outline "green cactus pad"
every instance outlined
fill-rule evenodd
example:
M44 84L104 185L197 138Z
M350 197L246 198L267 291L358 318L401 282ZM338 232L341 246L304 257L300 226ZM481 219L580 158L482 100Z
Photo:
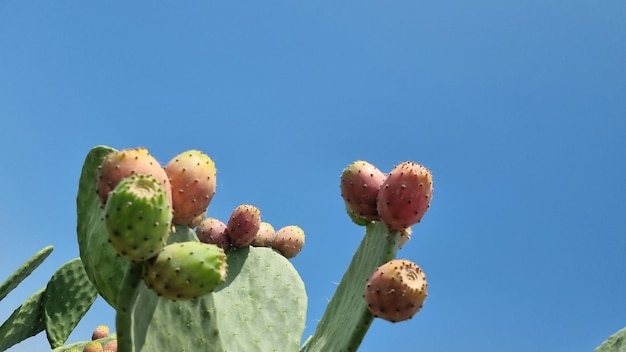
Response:
M304 328L307 300L303 282L289 261L271 249L247 247L228 253L228 273L226 281L212 293L190 301L172 301L159 297L145 285L141 277L141 264L135 264L129 269L122 288L116 322L119 349L126 351L208 351L230 352L247 351L278 351L282 352L297 351ZM195 233L186 226L178 226L176 232L169 237L171 242L197 241Z
M335 293L328 305L313 335L308 339L300 351L312 352L325 351L356 351L375 317L369 311L362 297L367 280L377 267L394 258L398 248L400 237L400 233L396 231L390 233L385 225L380 222L372 222L366 226L366 234L355 254Z
M17 271L16 271L0 285L0 301L11 291L15 288L38 267L50 254L53 250L53 246L47 246L42 249L34 255L28 260L19 267Z
M43 317L43 298L45 286L25 300L0 327L0 351L3 351L20 342L43 331L45 327Z
M46 328L46 335L52 349L63 345L76 326L92 305L97 297L98 293L87 277L82 262L78 257L66 263L55 272L48 283L44 296L44 320Z
M600 345L595 348L593 352L626 352L626 328L623 328L611 336Z
M99 167L104 157L115 150L105 146L96 146L86 156L79 182L79 186L77 198L77 235L81 259L89 279L95 286L100 294L112 307L116 308L117 297L120 289L122 280L129 266L130 262L119 256L108 242L108 236L104 221L104 211L101 205L100 200L96 192L96 181Z

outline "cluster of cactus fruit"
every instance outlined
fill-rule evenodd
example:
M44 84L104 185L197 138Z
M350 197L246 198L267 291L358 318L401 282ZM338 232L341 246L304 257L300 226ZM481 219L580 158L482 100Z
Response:
M43 301L41 291L28 300L0 329L0 351L45 329L54 352L88 351L87 345L104 348L112 340L122 352L147 351L356 351L375 317L394 322L407 320L420 310L427 295L426 277L420 267L408 260L395 258L398 250L411 236L411 226L419 223L429 206L433 191L430 171L415 162L401 163L386 175L364 160L351 164L341 174L340 187L346 210L353 222L365 228L365 235L313 334L303 342L307 300L304 284L289 259L300 253L304 244L304 231L296 225L283 226L276 231L270 223L262 221L259 208L248 204L238 205L226 222L206 215L216 190L216 167L209 156L197 150L186 151L176 156L163 167L145 148L118 150L98 145L87 154L80 179L77 200L77 237L81 256L71 262L82 273L80 286L92 293L60 298L52 295L55 285L48 284L51 298ZM63 344L98 294L116 311L116 334L100 337L94 332L94 340ZM29 319L38 320L50 321L27 331L19 331ZM67 279L56 285L76 286L77 278ZM58 307L78 307L72 314ZM32 306L42 311L35 314L25 309Z
M121 257L142 264L142 276L146 286L161 296L171 300L191 300L212 292L226 279L227 271L226 251L253 245L274 248L290 259L300 252L304 243L304 232L298 226L290 225L275 232L270 223L261 223L261 211L253 205L243 204L234 209L226 225L216 218L206 218L207 209L216 192L216 165L209 156L199 150L188 150L177 155L163 168L145 147L112 152L105 156L99 168L96 191L104 210L104 220L109 242ZM183 242L167 244L171 226L185 226L194 227L199 241L192 240Z

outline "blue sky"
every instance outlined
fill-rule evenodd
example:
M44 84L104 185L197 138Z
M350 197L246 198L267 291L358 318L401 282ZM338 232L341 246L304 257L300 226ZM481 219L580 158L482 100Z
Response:
M399 257L411 259L423 268L429 280L429 296L422 310L413 320L395 325L375 320L360 351L402 348L417 351L589 351L626 324L626 256L626 182L626 4L622 1L397 1L150 2L8 1L0 2L0 153L2 193L0 207L4 245L0 250L0 281L43 246L55 245L54 252L35 273L0 303L2 322L24 299L44 285L58 266L77 256L75 198L83 159L92 146L103 144L119 149L145 145L163 164L181 151L198 148L213 157L218 169L218 189L208 214L225 220L241 202L258 205L264 219L278 226L298 224L307 234L306 248L293 262L305 282L309 298L306 336L313 330L363 234L345 215L338 187L341 170L355 160L367 160L386 172L401 161L414 160L432 169L435 188L432 206ZM99 299L69 340L87 340L95 326L114 323L114 311ZM18 352L47 349L43 333L9 350Z

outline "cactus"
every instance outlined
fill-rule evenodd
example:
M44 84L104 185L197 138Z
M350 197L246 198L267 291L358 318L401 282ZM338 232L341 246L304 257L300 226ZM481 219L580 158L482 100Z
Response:
M53 250L53 246L47 246L42 249L38 252L21 266L8 278L0 285L0 301L11 291L15 288L38 267L50 254Z
M215 192L215 166L208 156L198 151L182 152L163 169L145 148L130 149L120 152L105 146L96 146L87 154L81 173L77 198L77 235L80 257L62 265L45 287L28 298L0 328L0 351L45 329L53 352L83 351L91 347L124 352L157 351L283 351L287 352L356 351L376 316L384 318L388 306L377 293L399 289L398 281L415 281L419 289L406 291L423 300L426 292L424 274L411 264L400 262L413 271L390 283L377 283L382 275L372 273L391 272L383 265L395 259L397 250L408 238L417 213L422 218L432 193L430 174L425 168L399 173L394 169L387 177L370 163L359 161L346 168L341 178L341 188L346 210L354 222L365 227L365 235L313 334L301 345L308 303L304 283L289 260L304 248L304 231L293 224L275 231L270 224L261 222L260 209L244 204L234 210L227 224L206 217L207 206ZM115 334L98 328L92 335L92 341L81 341L63 346L67 337L90 306L98 293L116 312ZM122 209L129 203L142 203L130 183L147 181L160 197L157 206L138 205L131 216ZM1 299L46 257L51 248L38 254L0 286ZM160 234L148 236L149 248L140 248L146 234L153 230L135 215L141 212L147 223L163 223ZM390 320L399 321L413 316L419 303L413 303L411 312L392 316ZM173 185L177 209L168 208L167 190L171 190ZM162 209L153 219L146 209ZM120 246L115 234L129 241ZM408 213L410 220L397 220ZM191 196L181 203L181 194ZM165 180L159 170L169 172ZM202 170L190 171L200 164ZM130 233L129 228L142 230Z

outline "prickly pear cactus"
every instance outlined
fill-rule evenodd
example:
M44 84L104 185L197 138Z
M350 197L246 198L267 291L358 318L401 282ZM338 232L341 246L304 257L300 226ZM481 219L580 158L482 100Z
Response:
M267 248L245 247L227 252L228 274L226 280L211 293L189 301L173 301L159 296L145 284L142 278L142 264L129 262L119 256L108 242L103 220L103 210L95 189L97 170L103 158L114 150L107 147L99 146L92 149L86 158L81 177L77 199L78 211L78 237L81 256L88 276L103 297L117 310L116 321L118 344L121 351L251 351L297 351L304 329L307 304L307 298L303 282L290 262L274 250ZM195 233L188 225L180 225L169 235L168 243L199 241Z

